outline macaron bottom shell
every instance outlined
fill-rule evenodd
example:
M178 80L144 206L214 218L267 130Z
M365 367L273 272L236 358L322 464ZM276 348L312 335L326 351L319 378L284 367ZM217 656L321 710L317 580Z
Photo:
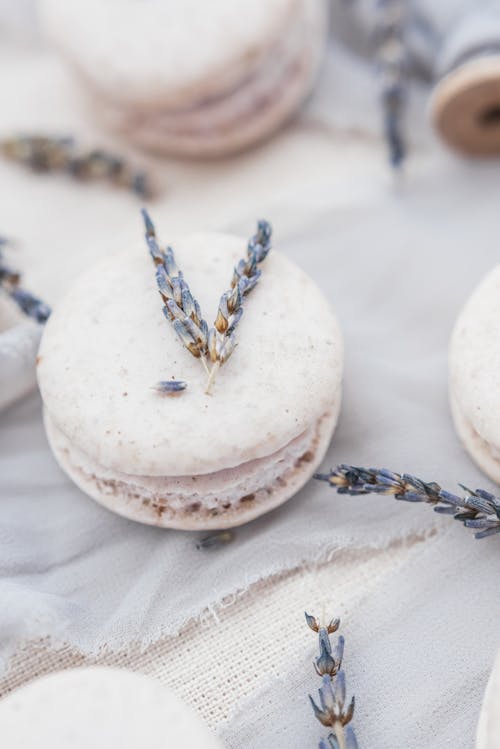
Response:
M279 451L267 457L209 475L208 480L222 487L222 493L226 494L222 502L204 502L203 487L206 476L180 477L181 482L193 481L193 497L175 495L171 488L179 481L179 477L144 477L109 471L74 448L54 423L46 409L44 413L45 428L52 451L61 468L83 492L114 513L135 521L155 526L185 530L208 530L234 527L250 521L284 503L298 492L310 479L326 453L336 426L340 409L341 397L339 391L335 396L331 408L308 430ZM238 473L242 474L246 487L244 495L238 488ZM253 487L248 491L249 474ZM226 477L228 485L226 493L224 487Z

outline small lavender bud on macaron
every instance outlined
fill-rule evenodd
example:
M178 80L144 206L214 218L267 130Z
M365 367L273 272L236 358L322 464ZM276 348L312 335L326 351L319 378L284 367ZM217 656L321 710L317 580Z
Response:
M169 395L174 394L181 392L187 388L187 382L178 380L169 380L165 381L160 381L156 383L153 387L158 393L163 394Z

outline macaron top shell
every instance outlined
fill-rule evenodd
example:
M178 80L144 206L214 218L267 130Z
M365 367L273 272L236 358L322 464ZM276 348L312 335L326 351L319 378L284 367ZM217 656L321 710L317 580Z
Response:
M500 264L483 279L475 290L458 318L452 337L450 352L451 387L452 393L463 415L479 435L490 444L496 446L500 446Z
M173 99L178 106L180 96L191 98L198 93L205 96L220 92L237 83L272 46L285 38L296 9L301 6L299 0L213 0L206 2L194 0L59 0L43 0L41 7L42 21L50 38L60 47L77 68L95 87L112 100L133 103Z
M211 396L205 393L206 376L201 363L184 348L162 311L162 301L156 290L154 267L146 248L140 241L128 252L110 256L82 276L54 312L45 329L39 355L38 377L44 403L51 420L76 447L102 466L132 475L155 476L181 476L211 473L275 453L316 422L338 398L342 373L342 343L338 326L329 304L309 276L274 248L263 263L261 280L244 302L244 313L236 333L237 346L231 358L221 367ZM229 287L233 267L246 252L246 239L220 234L201 234L172 241L177 261L209 325L213 324L221 294ZM188 381L188 388L177 396L162 396L152 389L156 382L173 378Z

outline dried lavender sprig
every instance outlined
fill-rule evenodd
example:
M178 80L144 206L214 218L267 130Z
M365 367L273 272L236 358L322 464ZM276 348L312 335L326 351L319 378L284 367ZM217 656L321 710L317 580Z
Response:
M0 153L8 159L24 165L32 171L39 173L61 172L66 173L80 181L95 180L106 180L117 186L129 189L143 199L153 197L154 191L149 176L142 170L135 169L122 158L99 148L87 150L78 147L74 138L65 136L29 135L18 135L0 141Z
M10 293L11 298L14 300L23 313L37 322L43 324L47 321L51 313L51 308L40 299L29 292L18 287L13 289Z
M377 0L377 18L374 32L376 47L376 64L380 80L380 96L383 114L383 125L391 166L396 169L401 166L406 155L406 148L403 119L407 102L408 56L406 48L406 28L408 17L407 0Z
M218 370L230 357L235 347L235 331L243 314L243 300L255 287L261 275L261 271L258 266L265 260L271 248L272 227L268 221L260 219L257 223L257 231L250 239L247 246L247 256L240 260L234 269L230 289L221 296L216 319L208 334L208 352L212 363L212 367L205 392L209 393Z
M316 617L305 613L306 622L312 631L318 634L319 648L319 656L315 659L314 666L316 673L322 678L322 687L318 690L319 698L318 703L309 695L310 700L315 716L322 725L333 730L326 739L322 739L319 744L319 749L358 749L355 733L350 724L354 714L355 697L347 704L346 697L345 672L341 669L344 649L344 638L340 635L334 649L329 636L338 630L340 625L340 619L332 619L325 627Z
M21 275L16 271L11 269L4 261L2 248L8 244L7 240L3 238L0 241L0 287L17 305L24 314L41 324L46 322L51 313L50 307L40 299L28 291L20 287Z
M206 359L208 352L208 325L202 317L200 307L197 301L193 296L181 271L177 268L172 247L161 248L158 243L155 227L147 211L143 207L142 214L146 231L145 236L151 256L156 267L156 280L159 292L164 304L163 309L164 315L172 324L179 338L186 349L196 358L200 358L208 375L209 373Z
M479 539L500 533L500 499L482 489L472 490L461 484L460 487L467 493L464 498L444 490L435 482L425 482L410 474L398 474L386 469L364 468L342 464L328 473L316 473L314 478L329 483L339 494L362 495L373 493L393 495L395 499L413 502L422 502L433 505L436 512L452 515L455 519L461 521L466 527L478 530L474 537Z

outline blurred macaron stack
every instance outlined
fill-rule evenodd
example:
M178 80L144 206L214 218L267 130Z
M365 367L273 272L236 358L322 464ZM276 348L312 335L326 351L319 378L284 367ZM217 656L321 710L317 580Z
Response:
M110 129L137 145L155 153L195 157L218 157L240 151L271 135L296 113L311 90L326 46L328 10L326 0L211 0L210 4L189 0L42 0L40 7L42 25L49 39L58 49L86 93L95 116Z

